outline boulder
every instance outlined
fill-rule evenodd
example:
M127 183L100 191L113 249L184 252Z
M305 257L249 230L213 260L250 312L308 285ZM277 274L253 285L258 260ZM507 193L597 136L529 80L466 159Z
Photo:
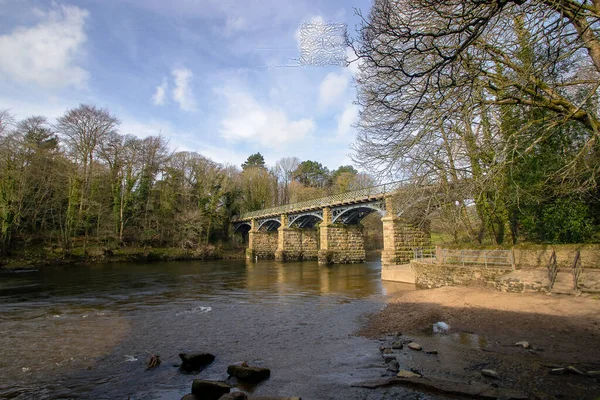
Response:
M179 356L183 362L180 366L180 370L187 372L191 372L200 371L215 360L215 356L209 353L180 353Z
M257 383L267 379L270 377L270 369L266 368L248 366L248 365L244 363L236 366L236 364L228 366L227 371L228 374L235 377L240 380L253 383Z
M198 400L218 400L221 396L230 392L231 386L230 386L224 382L218 381L211 381L198 379L194 379L192 386L192 393L196 398Z
M187 394L185 395L180 399L183 400L198 400L198 399L195 395L191 394Z

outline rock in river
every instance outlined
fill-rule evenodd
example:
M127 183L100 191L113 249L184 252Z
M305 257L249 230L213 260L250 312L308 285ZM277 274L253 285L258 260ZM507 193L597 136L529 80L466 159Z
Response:
M402 341L398 340L392 343L392 349L403 349L403 345Z
M192 394L199 400L218 400L221 396L230 392L231 387L224 382L203 380L199 379L194 379L192 386Z
M247 395L243 392L231 392L220 397L219 400L246 400L248 399Z
M420 344L413 342L412 342L408 344L408 347L413 350L419 351L422 350L422 346Z
M214 361L215 356L209 353L180 353L179 356L181 358L182 362L180 369L185 372L189 372L200 371L206 366Z
M398 361L394 359L387 364L387 370L391 372L398 372L400 367Z
M266 368L256 367L252 367L247 365L244 363L240 365L232 365L228 366L227 371L228 374L235 377L240 380L253 383L257 383L266 379L270 378L270 369Z

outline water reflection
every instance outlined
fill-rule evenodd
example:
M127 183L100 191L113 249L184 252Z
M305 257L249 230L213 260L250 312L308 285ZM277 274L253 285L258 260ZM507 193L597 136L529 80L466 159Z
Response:
M283 263L272 261L261 261L257 263L247 261L246 266L246 287L249 291L266 292L279 295L280 297L291 296L337 295L347 299L365 298L371 296L381 294L381 281L377 279L379 275L379 270L367 264L357 264L339 265L328 267L321 267L312 262Z
M219 352L219 362L266 359L285 382L297 382L300 373L309 381L328 374L332 367L331 358L342 358L339 365L351 365L361 350L348 335L356 329L355 322L360 315L380 309L380 296L405 289L380 281L379 262L321 267L315 262L281 263L270 261L247 263L243 261L216 262L181 262L138 264L104 264L50 268L26 274L0 274L0 397L21 398L43 397L152 398L157 396L156 383L173 399L187 390L189 379L170 366L177 361L177 353L187 350L209 349ZM150 350L166 358L164 366L151 373L144 371L143 362ZM350 390L347 384L349 378L341 368L336 376L344 390ZM271 393L282 385L274 379L270 389ZM319 390L315 387L298 386L302 391ZM291 370L288 364L292 358L297 364ZM223 366L216 365L215 371L224 370Z

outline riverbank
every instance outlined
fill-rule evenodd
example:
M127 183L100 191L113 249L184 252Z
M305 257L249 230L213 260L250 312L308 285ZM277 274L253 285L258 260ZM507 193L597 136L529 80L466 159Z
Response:
M360 331L360 335L389 342L395 340L392 332L401 332L400 339L406 343L413 341L420 343L424 351L413 351L405 347L397 356L401 369L415 369L427 377L452 380L465 383L472 381L495 383L499 386L521 390L534 398L570 398L595 399L600 393L599 375L580 375L571 371L551 371L555 368L571 366L584 373L600 370L600 301L598 297L573 297L504 293L478 288L446 287L438 289L407 292L394 299L379 313L371 315L366 326ZM451 326L447 334L432 334L432 324L442 320ZM494 369L501 379L484 378L480 369ZM529 342L529 346L516 346L521 341Z
M36 269L47 266L56 265L82 264L116 262L138 262L161 261L200 260L232 260L245 258L244 248L225 247L206 245L193 250L187 249L163 247L124 247L108 250L98 246L89 247L84 255L83 248L75 248L69 256L65 256L50 248L39 248L17 253L10 257L0 259L0 270L19 270Z

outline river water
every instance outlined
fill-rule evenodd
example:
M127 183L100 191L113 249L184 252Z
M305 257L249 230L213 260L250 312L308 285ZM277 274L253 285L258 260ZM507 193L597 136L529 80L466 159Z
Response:
M293 263L228 261L133 264L103 264L45 268L39 271L0 274L0 398L35 399L91 398L99 399L178 399L190 391L193 378L225 380L227 364L242 361L271 368L271 378L257 386L243 388L256 395L300 396L304 399L350 399L409 398L425 398L420 394L395 388L374 391L349 387L352 382L379 378L383 370L372 366L382 362L378 351L379 341L353 336L367 314L380 310L391 292L413 289L405 284L381 283L379 261L321 268L314 262ZM179 352L207 351L216 355L216 361L197 375L181 374L176 366ZM163 364L152 370L145 369L149 353L160 355Z

